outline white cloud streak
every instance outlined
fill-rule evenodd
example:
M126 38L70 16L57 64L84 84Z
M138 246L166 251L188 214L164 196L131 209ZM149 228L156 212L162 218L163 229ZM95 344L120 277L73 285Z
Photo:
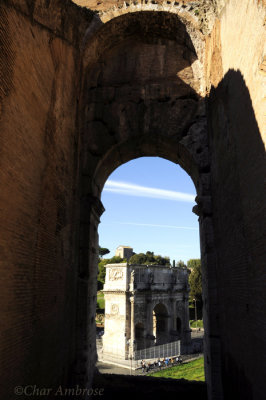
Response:
M185 226L167 225L159 224L141 223L127 222L123 222L115 221L115 222L111 224L115 224L125 225L138 226L148 227L165 228L178 229L193 230L198 231L198 228Z
M179 201L191 202L195 202L195 195L193 195L181 192L174 191L155 188L147 187L130 183L110 180L108 180L105 185L104 190L106 192L110 192L123 195L143 197L162 199L168 200Z

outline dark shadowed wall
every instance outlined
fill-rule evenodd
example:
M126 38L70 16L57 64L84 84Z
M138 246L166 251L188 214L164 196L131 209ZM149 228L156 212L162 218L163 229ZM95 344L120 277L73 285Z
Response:
M13 388L18 385L33 384L43 387L64 383L75 360L77 249L76 237L77 215L76 204L78 155L78 134L76 121L77 97L79 85L78 76L80 65L79 43L90 20L90 12L84 13L69 2L40 2L9 1L1 2L0 13L0 155L0 175L1 189L0 193L1 309L1 399L14 399Z
M265 95L265 74L262 70L264 38L263 16L265 12L261 1L257 5L248 1L241 2L231 1L223 12L213 33L210 53L212 58L209 64L211 88L208 105L210 147L212 170L212 188L214 239L217 252L217 290L219 301L219 328L221 340L222 366L222 381L225 398L246 399L262 399L265 395L265 381L262 371L266 362L265 309L266 305L265 284L265 178L266 174L265 153L265 120L263 116L263 99Z

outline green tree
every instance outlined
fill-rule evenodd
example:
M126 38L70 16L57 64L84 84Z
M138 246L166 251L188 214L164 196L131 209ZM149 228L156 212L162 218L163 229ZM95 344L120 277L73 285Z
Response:
M129 263L132 264L143 264L147 263L148 259L146 255L143 253L139 253L134 255L129 259Z
M186 263L185 265L184 261L180 260L176 262L176 267L182 268L186 268Z
M192 270L193 269L196 267L201 265L201 260L199 259L191 259L187 261L187 267Z
M190 294L191 299L195 299L201 303L202 303L202 277L201 264L200 260L193 259L195 260L189 260L187 264L191 267L191 272L189 276Z
M137 264L142 265L149 264L168 265L170 264L170 260L169 257L163 257L159 255L154 255L154 252L148 251L147 250L146 254L142 253L135 254L129 259L129 263L132 264Z
M110 253L110 250L106 248L101 248L103 247L99 246L99 257L101 258L105 255Z

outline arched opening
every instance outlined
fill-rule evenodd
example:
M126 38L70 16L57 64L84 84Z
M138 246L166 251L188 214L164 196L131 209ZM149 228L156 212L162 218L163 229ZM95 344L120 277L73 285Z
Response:
M118 355L118 348L127 355L144 348L150 349L154 345L177 342L175 323L176 310L175 301L180 301L188 312L188 273L184 263L190 258L200 257L197 217L191 211L195 197L195 188L192 181L180 167L161 158L143 157L127 163L114 171L106 183L102 195L102 201L106 208L99 231L101 245L108 248L110 252L99 265L101 277L103 269L107 273L103 281L106 313L105 332L103 339L104 352L109 354L103 355L105 362L111 353ZM132 260L126 257L130 249ZM115 304L121 304L116 308L117 314L113 309ZM187 318L187 336L189 336L189 327ZM161 304L153 310L155 303ZM174 259L185 260L175 263ZM162 306L160 299L166 301ZM131 331L134 325L135 334ZM114 257L116 253L120 260ZM133 251L140 254L133 255ZM122 243L128 246L117 245Z
M195 201L196 193L194 184L185 171L179 166L160 157L142 157L123 164L112 173L106 182L102 193L101 200L106 210L102 217L99 227L100 245L108 248L111 252L104 257L109 258L115 254L127 259L125 249L121 252L119 244L127 244L131 246L131 252L144 253L149 250L154 253L169 257L172 265L178 266L178 260L186 261L191 258L199 258L200 254L198 218L192 211ZM147 263L156 261L151 259Z
M188 34L187 26L176 16L167 13L141 12L116 18L101 28L96 38L85 51L84 62L82 137L82 157L81 186L84 190L81 212L85 220L81 229L83 243L90 242L89 265L95 277L96 265L95 249L98 245L97 227L103 207L100 201L101 192L109 175L119 166L138 157L151 156L161 157L180 165L193 180L197 193L197 204L193 209L198 216L208 214L208 220L201 219L201 237L204 254L211 236L205 236L205 228L211 229L211 219L209 215L210 203L210 170L205 105L202 97L204 84L201 60L202 55L200 46L194 47L195 37ZM159 341L164 341L166 323L164 319L159 317L158 324ZM81 263L81 276L83 261L87 271L87 253ZM93 51L101 43L101 52ZM208 250L208 259L213 250ZM92 293L97 292L94 286ZM171 331L175 329L174 322ZM91 302L93 307L95 300Z
M169 341L168 320L169 316L165 305L161 303L155 306L153 310L153 333L155 337L155 343L156 345L160 345L168 342Z
M190 38L185 26L176 15L163 12L142 12L125 15L114 19L101 28L101 35L96 39L101 41L101 52L94 53L93 42L87 50L89 57L85 56L84 101L85 106L83 122L84 129L82 150L84 175L91 176L90 189L93 195L99 196L106 180L112 171L120 165L134 158L145 156L160 156L180 164L192 178L196 187L199 183L199 166L202 172L208 173L206 141L205 108L202 99L202 83L203 71L200 59L202 55L194 47L195 38ZM193 135L197 135L196 142Z

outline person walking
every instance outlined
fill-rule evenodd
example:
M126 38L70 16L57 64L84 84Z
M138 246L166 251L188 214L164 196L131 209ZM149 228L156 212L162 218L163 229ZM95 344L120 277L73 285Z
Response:
M142 371L144 374L145 370L145 366L146 368L145 361L146 360L142 360L141 365L142 363Z

